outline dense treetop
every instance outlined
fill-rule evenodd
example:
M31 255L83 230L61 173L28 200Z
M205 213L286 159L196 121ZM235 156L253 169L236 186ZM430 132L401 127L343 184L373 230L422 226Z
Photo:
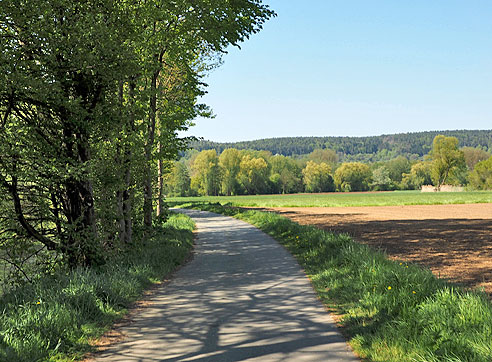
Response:
M262 150L266 150L274 154L289 156L302 155L310 153L316 149L330 149L336 152L340 157L340 161L355 161L372 162L392 159L400 155L413 159L421 158L431 150L434 137L438 135L453 136L459 140L459 147L475 147L488 151L492 151L492 130L453 130L449 131L432 131L364 137L293 137L273 138L230 143L222 143L204 140L191 142L189 147L199 151L207 149L214 149L219 153L228 148Z

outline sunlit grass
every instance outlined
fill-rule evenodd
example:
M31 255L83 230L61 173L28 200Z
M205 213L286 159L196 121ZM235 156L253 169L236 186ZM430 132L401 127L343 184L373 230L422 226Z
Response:
M292 253L310 277L314 287L323 302L341 316L342 330L358 354L370 361L398 362L431 361L466 361L481 362L492 361L492 305L486 295L476 291L469 291L436 278L431 272L416 265L387 259L385 255L375 251L365 245L355 243L349 236L335 234L310 226L302 226L276 214L212 205L199 204L195 207L229 215L248 221L274 237Z
M91 350L90 340L101 335L111 324L114 320L122 316L130 304L141 296L143 289L160 280L184 260L192 246L192 232L194 225L190 218L184 215L173 215L155 237L119 255L116 259L97 269L79 269L69 273L41 279L36 283L26 285L4 295L0 301L0 361L70 361Z
M320 207L375 206L414 205L439 204L492 203L492 191L456 192L424 193L417 191L394 191L391 192L351 193L305 194L266 195L230 196L185 197L175 198L169 198L168 201L173 204L177 204L187 202L206 202L226 204L227 203L234 206L257 207Z

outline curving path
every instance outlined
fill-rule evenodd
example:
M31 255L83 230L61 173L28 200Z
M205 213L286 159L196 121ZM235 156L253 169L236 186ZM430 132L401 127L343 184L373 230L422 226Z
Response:
M151 300L152 304L136 317L130 325L124 328L125 339L100 354L96 360L100 362L119 361L209 361L213 362L252 361L357 361L334 325L331 318L315 295L310 283L292 256L274 240L250 224L228 217L211 213L192 210L178 210L191 216L197 224L198 236L194 259L177 272L170 284L159 290Z

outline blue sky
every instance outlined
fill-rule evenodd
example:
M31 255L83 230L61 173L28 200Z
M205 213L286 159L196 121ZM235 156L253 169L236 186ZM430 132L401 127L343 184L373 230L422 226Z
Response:
M266 0L279 15L266 23L263 30L241 45L241 49L231 48L224 58L224 64L209 75L205 80L209 85L208 92L200 101L211 106L216 115L215 119L198 119L187 134L215 141L235 141L288 136L360 136L433 130L468 129L492 129L492 1L456 1L448 0L418 1L378 0L330 1Z

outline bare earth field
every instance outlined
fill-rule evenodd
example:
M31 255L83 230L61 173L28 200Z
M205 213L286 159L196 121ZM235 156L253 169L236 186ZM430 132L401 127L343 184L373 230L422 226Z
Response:
M492 296L492 204L484 204L422 205L400 206L356 207L292 208L268 208L267 210L275 211L301 224L312 225L328 230L350 234L356 240L386 252L390 258L416 263L430 268L435 275L471 287L482 288Z

